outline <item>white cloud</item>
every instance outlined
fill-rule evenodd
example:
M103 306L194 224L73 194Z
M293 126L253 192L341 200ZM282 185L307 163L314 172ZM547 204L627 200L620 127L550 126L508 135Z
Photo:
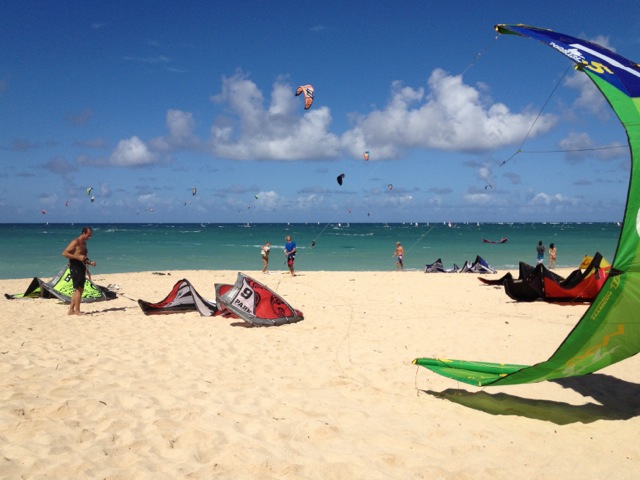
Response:
M174 109L168 109L166 116L165 121L168 132L168 136L158 137L153 139L148 142L149 149L158 152L170 152L179 149L199 150L201 142L194 133L195 127L195 121L192 113Z
M333 158L339 154L339 142L337 137L328 131L332 119L328 108L324 107L314 109L301 113L302 105L293 94L293 87L278 82L273 86L270 106L265 110L263 96L257 86L241 72L231 77L223 79L222 92L211 99L215 102L223 104L230 110L232 115L218 120L211 128L211 147L214 154L221 157L240 160L296 160Z
M491 195L484 193L471 193L464 195L464 199L467 203L477 205L490 205L495 203L496 199Z
M193 137L193 132L195 124L192 113L169 109L167 113L166 120L167 125L170 134L170 138L174 139L178 142L183 142Z
M155 157L149 150L145 144L136 135L127 140L121 140L118 144L116 148L112 153L109 159L109 164L116 166L134 166L147 165L155 162Z
M400 82L393 82L389 101L385 108L355 116L353 127L339 136L330 131L332 120L330 109L323 105L304 111L302 99L294 95L295 88L280 79L273 84L268 105L259 87L242 72L223 78L221 92L211 98L225 113L216 119L210 130L209 148L211 155L234 160L271 160L286 161L336 159L346 154L359 158L364 150L375 150L374 159L381 160L400 157L406 149L423 148L451 151L479 152L519 143L527 136L534 137L551 129L556 123L555 115L539 115L535 112L512 113L503 103L491 103L482 92L487 89L464 84L462 77L450 75L440 69L435 69L428 80L428 88L403 86ZM192 113L179 110L168 110L166 120L168 134L145 143L135 136L120 142L108 162L113 166L131 166L151 164L159 160L157 153L169 153L177 149L199 150L204 143L195 136L195 121Z
M318 207L323 204L325 200L325 196L315 193L310 193L306 195L300 195L295 198L295 210L302 210L306 211L315 209L317 211Z
M578 109L589 112L602 120L606 120L610 117L611 109L607 103L604 96L600 93L596 87L585 73L577 72L572 75L567 77L565 81L565 85L578 91L578 96L574 102L571 110Z
M461 76L452 76L440 69L435 69L428 81L429 93L425 95L424 90L401 86L399 82L393 83L391 98L385 109L374 111L357 119L356 126L342 137L347 148L351 147L351 154L357 154L367 148L375 149L377 158L386 158L398 155L403 149L415 147L454 151L480 152L519 142L528 135L533 136L550 130L557 122L553 115L542 115L536 120L537 112L513 113L502 103L488 104L478 89L463 83Z
M256 202L256 208L261 209L259 210L269 211L279 206L279 205L283 200L276 192L272 191L268 191L264 192L258 192Z
M156 204L158 200L156 194L152 193L145 193L147 194L142 194L138 196L138 202L144 206L151 206Z
M477 174L478 178L484 181L486 184L485 189L488 185L489 186L493 187L494 183L492 179L492 172L490 166L486 164L483 164L483 165L479 167Z
M614 52L616 52L616 48L611 45L610 39L608 36L604 35L598 35L588 40L592 42L597 44ZM587 37L585 36L585 38L589 38Z
M383 194L374 199L377 206L397 208L401 208L408 205L413 205L414 199L413 195L403 193L401 194Z
M564 205L568 205L575 206L578 202L575 198L571 198L559 193L550 195L543 192L537 194L533 197L532 202L535 205L553 206Z

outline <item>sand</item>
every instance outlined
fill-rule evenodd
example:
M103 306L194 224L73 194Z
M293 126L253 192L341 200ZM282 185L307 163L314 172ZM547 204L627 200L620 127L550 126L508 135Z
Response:
M416 357L440 357L531 364L547 359L579 319L587 306L512 302L502 288L482 285L473 274L425 274L421 272L302 272L295 278L283 272L245 272L268 285L305 314L303 322L275 327L248 328L241 320L199 316L197 312L145 317L135 300L161 301L178 279L187 278L203 297L214 300L214 283L234 283L237 271L183 271L101 275L96 270L93 281L101 285L118 284L117 300L82 305L85 316L66 316L67 306L53 299L2 300L0 351L0 478L199 479L609 479L635 479L640 461L640 359L639 355L591 375L563 381L480 389L450 380L410 363ZM0 281L2 293L23 293L31 279Z

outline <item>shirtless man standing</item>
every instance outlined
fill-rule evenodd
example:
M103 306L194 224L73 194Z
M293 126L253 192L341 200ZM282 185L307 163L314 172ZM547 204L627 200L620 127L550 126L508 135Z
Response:
M92 228L87 226L82 228L81 235L71 241L62 253L63 256L69 259L69 267L74 289L71 299L68 315L83 315L80 311L80 305L86 278L86 265L95 266L96 262L91 261L87 256L87 250L86 241L92 237Z
M395 256L397 257L396 266L396 270L397 272L400 268L403 272L404 270L403 258L404 256L404 250L400 242L396 242L396 249L393 255L391 256Z

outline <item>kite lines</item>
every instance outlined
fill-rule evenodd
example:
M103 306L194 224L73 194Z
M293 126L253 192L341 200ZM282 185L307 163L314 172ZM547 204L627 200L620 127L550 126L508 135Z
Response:
M529 137L533 129L543 112L550 100L565 77L570 68L572 68L571 63L565 70L539 111L536 117L532 123L528 131L517 150L507 159L502 162L499 166L499 168L507 163L520 153L522 153L522 147Z

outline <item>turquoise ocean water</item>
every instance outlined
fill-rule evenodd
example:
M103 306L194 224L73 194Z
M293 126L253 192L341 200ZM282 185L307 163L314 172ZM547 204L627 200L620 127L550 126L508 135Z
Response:
M271 242L270 270L286 270L285 258L282 252L285 234L291 235L299 248L295 266L298 271L391 271L395 269L395 242L400 241L405 249L405 265L407 270L423 270L425 265L441 258L445 267L462 266L466 260L473 261L478 254L498 270L517 269L519 261L535 264L537 241L542 240L545 246L555 242L558 252L558 267L576 268L585 254L592 255L598 250L611 262L615 253L620 227L614 223L564 223L552 224L530 223L470 224L371 224L93 224L94 235L88 243L89 257L98 263L92 270L93 275L140 271L194 270L258 270L262 268L259 247L267 241ZM0 224L0 279L39 277L49 279L67 262L60 253L80 232L82 225L59 224ZM483 238L499 241L504 236L509 240L503 244L482 243Z

